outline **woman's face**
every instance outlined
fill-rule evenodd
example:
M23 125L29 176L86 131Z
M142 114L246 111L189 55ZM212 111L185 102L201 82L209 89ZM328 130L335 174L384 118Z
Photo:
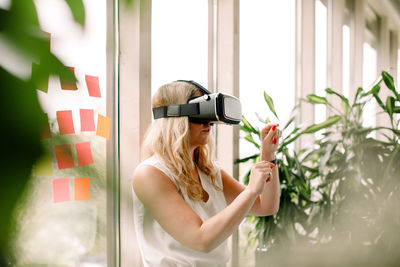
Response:
M211 127L210 123L204 123L202 124L189 122L189 129L190 135L189 133L190 146L194 149L201 145L206 145L208 141L209 134L211 133Z

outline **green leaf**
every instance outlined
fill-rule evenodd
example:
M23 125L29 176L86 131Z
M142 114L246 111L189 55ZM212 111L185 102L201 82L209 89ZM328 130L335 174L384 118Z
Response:
M276 113L272 98L264 91L264 97L265 101L267 104L272 113L273 113L278 120L279 120L279 119Z
M382 80L380 81L375 85L374 85L372 89L366 93L363 94L363 96L366 96L371 94L375 94L379 93L381 86L380 88L380 84Z
M251 135L247 135L245 138L245 140L246 140L253 144L258 148L260 148L260 145L254 141L253 137Z
M395 101L395 98L391 96L388 96L386 100L386 105L387 111L389 115L391 118L392 119L393 117Z
M249 133L254 133L258 135L259 135L259 133L248 121L243 115L242 118L243 126L246 128L244 129L243 130Z
M394 113L400 113L400 106L395 106L393 110Z
M380 98L377 93L374 93L373 95L375 99L381 108L385 111L386 111L386 107L385 106Z
M396 90L395 87L393 78L388 72L384 71L382 71L382 76L383 80L386 85L395 95L397 99L398 100L400 101L399 95Z
M331 126L335 124L339 121L341 120L341 116L337 115L336 115L329 117L327 120L321 123L312 125L306 128L302 133L303 134L315 133L316 132L320 130Z
M328 104L328 102L326 98L324 97L318 96L314 94L311 94L307 95L307 100L308 98L309 102L316 104Z
M256 159L260 154L258 153L244 158L238 159L234 162L236 163L241 163L246 162L250 160Z
M290 126L290 125L295 119L294 115L293 117L290 118L290 119L283 128L282 131L283 131Z
M82 0L65 0L69 7L73 15L74 19L74 20L82 26L84 26L85 22L85 11L84 6Z
M348 99L341 94L338 93L329 88L328 87L325 91L329 94L332 94L338 96L342 101L345 106L346 113L346 115L349 109L349 103Z
M364 91L363 90L360 86L357 90L355 97L354 102L355 103L359 96L363 94L360 94Z

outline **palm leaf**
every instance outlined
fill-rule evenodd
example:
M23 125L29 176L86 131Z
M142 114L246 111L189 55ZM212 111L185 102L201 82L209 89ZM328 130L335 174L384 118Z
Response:
M335 124L341 120L342 118L342 117L338 115L336 115L329 117L327 120L321 123L312 125L306 128L301 134L307 134L314 133L320 130L331 126Z
M276 113L272 98L264 91L264 97L265 101L267 104L270 110L275 116L278 120L279 120L279 119Z
M318 96L314 94L310 94L306 96L309 101L310 102L314 104L328 104L328 102L326 98L324 97Z
M85 11L84 6L82 0L65 0L69 7L73 15L75 21L81 25L84 26L85 22Z

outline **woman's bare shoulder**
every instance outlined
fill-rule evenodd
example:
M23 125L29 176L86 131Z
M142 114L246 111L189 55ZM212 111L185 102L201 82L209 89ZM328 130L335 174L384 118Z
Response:
M162 171L156 167L151 165L139 165L136 169L133 175L133 186L135 193L140 195L142 193L147 194L151 194L158 192L159 190L163 190L167 189L172 190L177 192L176 186L166 174Z

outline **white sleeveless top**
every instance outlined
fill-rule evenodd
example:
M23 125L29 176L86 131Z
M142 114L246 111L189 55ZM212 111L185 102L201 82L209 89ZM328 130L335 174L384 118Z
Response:
M163 229L160 225L145 208L132 189L134 206L134 222L139 248L144 266L197 266L195 267L225 266L230 258L230 252L226 240L220 245L209 253L200 252L187 247L177 241ZM179 192L194 211L204 221L213 216L226 207L226 201L223 192L215 189L207 175L198 169L199 176L204 189L209 194L209 198L207 202L190 200L184 191L180 187L173 177L170 171L158 160L156 156L152 156L144 161L140 165L150 165L156 167L168 176L174 183L177 187ZM216 183L221 189L223 186L220 171L218 169L218 175L216 178Z

